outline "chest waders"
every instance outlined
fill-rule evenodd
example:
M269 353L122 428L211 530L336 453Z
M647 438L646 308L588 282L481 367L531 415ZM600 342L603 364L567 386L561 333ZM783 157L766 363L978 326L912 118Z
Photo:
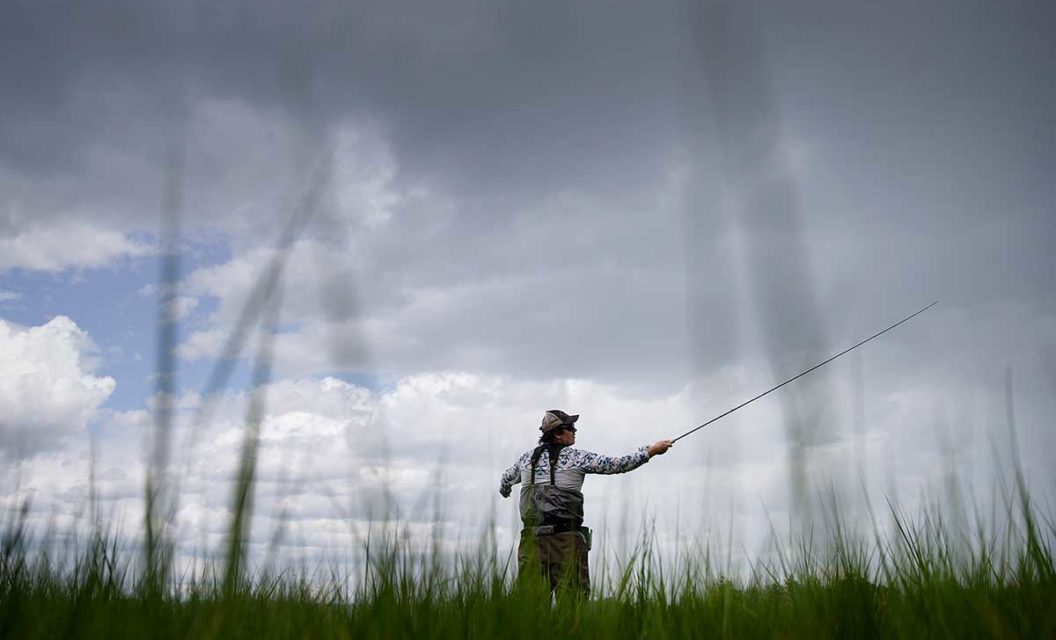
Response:
M567 445L555 444L545 444L539 446L532 452L530 470L530 481L521 497L521 511L524 528L521 535L543 536L569 532L580 532L584 537L588 551L591 547L592 531L583 525L583 495L578 490L561 487L556 484L556 469L561 450ZM549 471L549 484L539 484L535 483L537 463L545 449L550 464Z

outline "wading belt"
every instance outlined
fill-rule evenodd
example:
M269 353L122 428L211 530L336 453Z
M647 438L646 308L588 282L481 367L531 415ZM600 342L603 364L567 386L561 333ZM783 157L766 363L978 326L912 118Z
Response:
M576 527L566 524L560 524L558 525L548 525L533 527L526 527L521 530L521 536L542 536L570 532L583 532L587 527Z

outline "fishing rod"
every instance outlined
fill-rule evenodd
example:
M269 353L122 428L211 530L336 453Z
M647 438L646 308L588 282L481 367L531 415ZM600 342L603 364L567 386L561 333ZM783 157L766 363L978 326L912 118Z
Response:
M673 439L671 444L707 426L757 400L830 362L904 323L934 306L939 301L935 301L892 325L810 368L750 399Z

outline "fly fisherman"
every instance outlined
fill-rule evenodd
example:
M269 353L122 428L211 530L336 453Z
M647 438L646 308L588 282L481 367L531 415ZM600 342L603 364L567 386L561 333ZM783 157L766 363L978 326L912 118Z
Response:
M553 591L562 580L568 580L568 586L584 595L589 594L588 552L590 548L590 530L583 526L584 500L581 490L586 473L613 474L628 472L646 463L651 457L665 453L672 445L672 440L661 440L620 457L610 457L570 447L575 443L577 415L571 415L559 410L549 410L544 415L541 426L542 435L536 448L521 455L517 462L501 476L500 493L504 498L510 496L513 484L521 482L520 510L523 526L518 552L519 574L526 577L532 572L541 572Z

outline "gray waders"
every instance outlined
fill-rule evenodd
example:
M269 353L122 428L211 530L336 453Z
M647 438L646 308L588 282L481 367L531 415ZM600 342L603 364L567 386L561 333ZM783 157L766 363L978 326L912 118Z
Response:
M586 596L590 587L588 560L588 552L591 546L591 531L583 525L583 497L580 491L559 486L556 482L556 467L563 445L550 444L537 447L531 457L530 482L522 488L520 505L523 524L518 552L519 572L521 576L540 575L548 582L552 591L563 585ZM548 453L550 465L549 484L537 484L534 479L538 460L544 450Z

